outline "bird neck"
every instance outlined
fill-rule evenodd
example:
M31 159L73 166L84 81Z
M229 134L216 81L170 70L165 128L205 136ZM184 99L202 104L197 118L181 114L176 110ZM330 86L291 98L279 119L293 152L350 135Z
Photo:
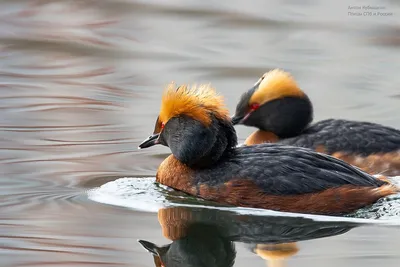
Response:
M207 168L215 164L234 151L233 149L237 144L237 138L235 130L231 122L227 119L225 120L213 117L210 125L205 125L198 121L184 116L174 119L172 127L168 127L174 132L170 134L167 142L174 156L181 162L193 169L198 168Z
M287 97L274 100L264 104L250 116L246 124L249 126L254 126L263 131L271 132L281 139L295 136L299 134L309 125L313 118L313 107L311 102L307 96L301 98L297 97Z
M230 121L222 120L217 120L215 119L211 125L211 130L214 134L215 137L214 142L210 142L208 146L198 147L195 152L196 153L204 155L197 160L187 164L192 168L207 168L212 166L216 164L233 153L233 149L237 146L237 137L235 129ZM200 136L197 138L201 138Z

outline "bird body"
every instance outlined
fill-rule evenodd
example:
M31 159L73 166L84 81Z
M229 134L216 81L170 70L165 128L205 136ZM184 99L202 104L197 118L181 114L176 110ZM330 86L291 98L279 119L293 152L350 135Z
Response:
M252 146L236 147L237 139L235 131L221 97L210 86L194 87L190 88L183 86L176 88L170 85L164 93L160 115L157 119L154 134L141 144L139 148L144 148L157 144L167 145L173 153L160 164L156 176L157 182L198 197L229 205L295 212L326 214L341 214L350 212L373 203L380 198L398 192L396 187L361 171L338 159L305 148L276 144L263 144ZM172 116L165 116L165 107L180 107L169 112ZM185 105L176 103L185 98ZM199 112L198 107L206 112Z
M246 145L252 145L264 143L276 143L307 148L331 155L358 167L371 174L381 174L393 176L400 175L400 130L374 123L339 119L329 119L311 124L313 117L313 106L306 94L299 88L291 75L281 70L273 70L263 75L253 88L243 94L236 108L236 113L232 120L234 124L242 124L255 127L259 129L248 137L244 143Z

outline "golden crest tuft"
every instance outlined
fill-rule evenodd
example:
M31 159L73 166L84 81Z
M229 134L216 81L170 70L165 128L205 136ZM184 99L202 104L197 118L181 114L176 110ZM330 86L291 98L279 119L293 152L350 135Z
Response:
M286 97L299 97L301 98L305 96L304 92L299 88L296 82L293 77L289 73L279 69L275 69L266 73L258 80L256 84L259 84L258 88L253 94L250 99L249 104L257 103L261 105L267 102L281 98Z
M186 115L201 122L206 125L210 125L211 121L211 114L220 119L229 119L229 113L224 103L222 96L217 94L214 88L209 85L204 84L199 86L193 85L190 87L187 85L182 85L177 87L175 83L170 83L167 87L163 95L159 118L159 122L166 124L168 120L179 115Z

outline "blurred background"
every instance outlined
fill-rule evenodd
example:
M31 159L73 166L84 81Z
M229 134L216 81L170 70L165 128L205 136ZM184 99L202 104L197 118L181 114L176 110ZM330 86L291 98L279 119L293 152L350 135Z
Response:
M232 114L241 93L250 88L264 72L272 68L282 68L291 72L314 103L316 120L334 117L372 121L400 129L400 2L393 0L332 1L316 0L255 0L251 1L237 0L225 1L163 0L52 0L2 0L0 7L0 266L153 266L153 260L135 241L145 237L164 244L156 214L139 212L92 202L86 198L86 190L123 176L138 177L153 176L168 149L160 147L139 151L137 145L151 133L159 110L161 93L167 83L212 83L223 95ZM302 253L291 259L291 266L308 266L312 264L352 266L357 263L372 267L381 262L385 266L398 266L400 234L386 229L376 229L373 236L369 230L357 229L344 237L308 242L303 247ZM235 266L265 266L265 262L245 248L239 247ZM371 5L386 15L369 15L356 8ZM243 141L253 129L238 126L239 139ZM362 12L360 16L348 12Z

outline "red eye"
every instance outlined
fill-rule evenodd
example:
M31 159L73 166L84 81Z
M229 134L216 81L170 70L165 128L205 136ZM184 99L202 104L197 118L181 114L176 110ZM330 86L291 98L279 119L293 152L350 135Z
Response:
M161 129L164 129L165 125L162 121L161 125Z
M250 109L253 111L257 110L260 106L258 103L254 103L250 105Z

